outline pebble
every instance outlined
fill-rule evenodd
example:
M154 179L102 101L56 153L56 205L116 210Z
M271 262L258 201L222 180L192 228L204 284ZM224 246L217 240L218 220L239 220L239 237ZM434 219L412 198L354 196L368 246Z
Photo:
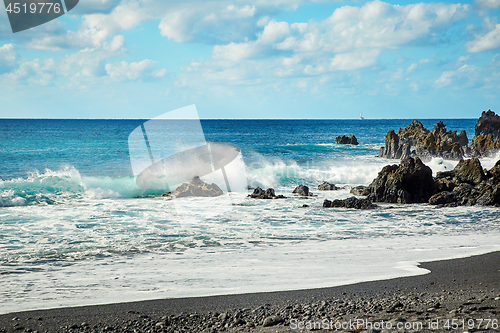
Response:
M279 316L272 316L265 318L265 319L262 326L265 327L274 326L283 322L283 319Z
M394 326L400 322L430 321L438 319L442 321L448 318L467 319L476 319L491 316L495 313L500 312L500 295L494 290L479 295L476 291L464 291L450 295L450 289L443 292L427 293L416 293L401 291L391 294L384 293L366 299L360 295L353 297L353 293L339 299L319 298L302 303L266 304L252 309L228 309L221 313L211 312L185 313L174 315L152 312L150 316L136 312L129 312L128 318L122 323L112 321L91 326L85 323L61 328L61 331L76 333L115 331L120 332L186 332L197 333L202 332L213 333L223 331L227 333L260 331L264 327L271 327L268 332L283 332L289 330L290 320L295 319L304 321L308 320L315 321L325 319L343 322L351 319L362 318L369 312L371 322L390 321ZM21 327L19 319L15 316L12 320L10 330L4 330L0 326L0 332L29 330ZM36 324L44 324L48 321L46 317L44 321ZM363 332L379 332L375 330ZM387 311L392 309L396 311Z

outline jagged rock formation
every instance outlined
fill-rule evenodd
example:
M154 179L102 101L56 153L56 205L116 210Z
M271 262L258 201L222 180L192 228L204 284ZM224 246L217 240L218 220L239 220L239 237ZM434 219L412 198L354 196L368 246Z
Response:
M373 209L378 207L378 206L374 204L369 200L365 198L364 199L360 199L353 197L351 197L346 199L340 200L341 199L336 199L332 201L325 199L323 205L323 207L328 208L345 208L366 209Z
M256 188L255 188L252 194L248 195L248 197L259 199L275 199L286 198L285 196L281 195L277 195L276 196L275 191L273 188L269 188L265 191L259 187L258 187Z
M500 117L494 112L490 110L486 111L483 111L481 116L478 121L475 127L475 135L476 137L482 134L485 135L492 135L494 140L500 139Z
M318 185L318 190L327 191L339 190L338 189L334 184L331 184L327 182L323 182L322 184Z
M459 160L466 156L478 157L487 156L499 150L500 150L500 117L492 111L483 111L475 127L475 137L469 146L466 132L463 130L457 135L457 131L447 131L444 123L440 121L436 124L432 131L427 130L419 121L415 120L404 129L399 129L397 133L392 130L387 133L385 140L385 146L380 148L379 157L394 159L404 159L410 157L419 157L423 159L429 159L433 157L441 157L446 159Z
M393 131L395 130L391 130L386 134L385 141L385 147L381 147L379 157L389 158L393 158L396 159L401 158L401 154L399 151L399 136Z
M436 177L436 186L439 192L428 202L431 204L444 206L473 205L482 205L487 206L491 205L500 206L500 161L498 161L492 169L488 171L483 169L480 162L476 157L468 160L461 160L452 171L442 172L438 173Z
M183 183L174 191L164 195L170 197L174 198L191 197L213 197L222 195L223 191L214 183L210 184L203 182L198 176L194 176L190 183Z
M418 158L408 158L401 160L400 165L393 165L385 166L379 173L377 177L370 185L371 189L371 193L367 198L374 202L403 203L401 204L418 203L424 203L428 202L429 198L436 193L436 186L432 174L432 170L427 166Z
M500 150L500 117L492 111L488 110L489 111L483 111L481 116L478 121L475 127L475 138L472 143L473 151L473 155L478 157L481 156L486 156L492 151Z
M458 136L456 131L447 131L443 122L439 121L431 132L424 127L421 122L413 119L413 122L404 129L399 129L397 134L392 130L387 133L385 141L385 147L381 147L379 157L395 159L405 159L409 157L419 157L427 159L434 157L440 157L457 160L462 158L467 150L468 139L464 130Z
M356 137L355 136L351 134L348 138L344 135L336 137L335 143L338 144L346 144L357 145L359 144Z

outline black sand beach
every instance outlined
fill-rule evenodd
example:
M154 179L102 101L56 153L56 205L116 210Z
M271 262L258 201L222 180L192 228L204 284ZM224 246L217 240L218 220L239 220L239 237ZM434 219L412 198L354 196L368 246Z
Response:
M420 267L430 270L430 274L327 288L278 292L159 300L11 313L0 316L0 332L220 332L267 332L304 331L387 332L394 331L419 332L499 332L500 306L500 251L482 255L459 259L422 263Z

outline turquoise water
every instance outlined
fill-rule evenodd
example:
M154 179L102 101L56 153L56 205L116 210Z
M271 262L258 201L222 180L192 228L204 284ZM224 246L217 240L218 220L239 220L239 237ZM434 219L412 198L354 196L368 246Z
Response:
M498 208L462 207L454 209L435 209L427 205L387 206L371 211L359 211L322 208L323 200L350 197L348 186L369 185L383 166L398 161L375 158L388 130L408 126L410 120L201 120L206 141L234 143L241 148L247 182L250 187L274 188L289 199L264 201L247 198L247 193L227 193L217 198L190 198L174 201L161 197L163 191L143 189L136 185L128 149L128 136L144 120L28 120L0 119L0 275L2 280L0 312L27 309L168 297L174 297L318 287L372 279L425 273L415 268L416 261L464 256L498 249L499 239ZM472 119L444 120L450 130L466 130L471 140L476 120ZM317 196L307 199L291 196L292 189L299 184L309 185ZM434 172L453 168L456 162L436 159L427 162ZM347 188L339 191L321 193L313 189L325 180ZM335 136L355 134L360 146L335 145ZM495 156L481 161L489 169L499 159ZM438 120L421 120L430 130ZM306 202L310 207L300 208Z

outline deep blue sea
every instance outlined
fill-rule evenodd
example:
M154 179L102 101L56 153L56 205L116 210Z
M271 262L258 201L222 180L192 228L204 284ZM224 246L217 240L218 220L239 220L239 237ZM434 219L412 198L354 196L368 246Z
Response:
M425 205L382 205L379 209L364 211L322 208L323 199L349 198L349 186L369 185L383 166L399 162L376 157L388 130L406 127L413 120L200 120L205 141L230 143L241 148L238 173L227 166L227 177L237 177L243 191L224 192L223 196L215 198L187 198L170 200L163 197L164 190L140 188L136 182L137 169L130 149L132 133L148 120L90 120L0 119L0 309L0 313L19 310L161 298L323 287L368 280L427 273L416 267L416 262L465 256L499 250L500 236L497 208L465 207L438 209ZM271 187L289 198L277 200L259 200L248 198L246 187ZM469 140L473 138L476 119L445 119L448 130L466 130ZM435 172L452 169L457 162L435 159L426 162ZM299 184L310 186L315 196L306 199L294 196L291 192ZM335 136L355 134L360 145L335 145ZM315 190L324 180L345 188L338 191L319 192ZM499 158L495 156L481 160L484 167L491 168ZM438 120L420 120L430 131ZM223 178L214 174L201 178L208 182Z

